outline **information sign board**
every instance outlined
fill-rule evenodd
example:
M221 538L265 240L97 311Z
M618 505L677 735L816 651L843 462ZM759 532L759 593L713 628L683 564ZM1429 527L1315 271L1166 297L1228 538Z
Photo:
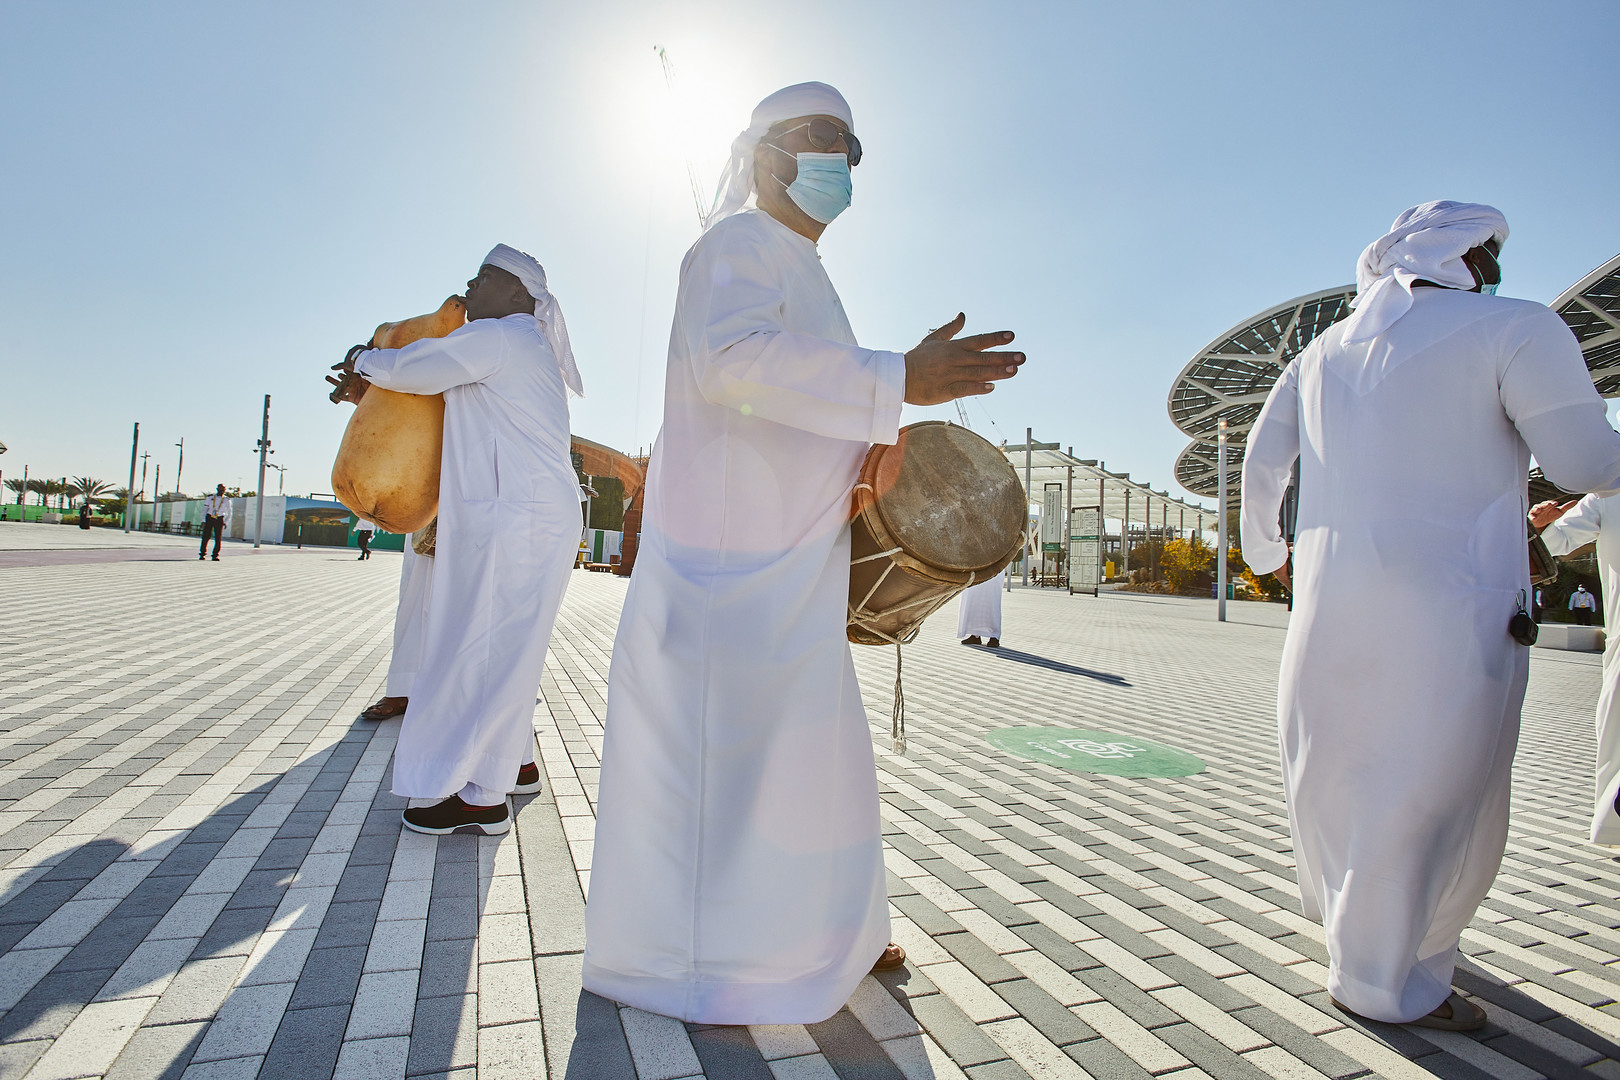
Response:
M1043 554L1057 554L1062 550L1064 521L1063 504L1063 485L1059 483L1048 483L1044 485L1040 532Z
M1083 592L1096 596L1101 578L1102 516L1101 507L1079 507L1071 510L1069 534L1070 553L1069 564L1069 585L1071 594Z

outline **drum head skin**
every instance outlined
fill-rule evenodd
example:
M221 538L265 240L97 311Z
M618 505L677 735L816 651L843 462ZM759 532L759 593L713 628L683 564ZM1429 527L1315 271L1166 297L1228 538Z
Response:
M959 572L975 572L1004 565L1010 551L1018 546L1027 515L1025 496L1016 472L998 448L966 428L934 420L906 427L894 446L884 448L872 478L875 508L884 525L909 555L932 566Z

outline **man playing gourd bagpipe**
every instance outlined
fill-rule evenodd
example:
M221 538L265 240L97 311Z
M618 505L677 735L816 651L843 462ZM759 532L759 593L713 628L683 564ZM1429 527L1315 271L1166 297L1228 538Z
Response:
M404 811L405 826L425 833L448 833L467 826L492 835L510 829L507 793L539 790L531 720L549 637L565 589L582 525L577 483L571 462L567 393L583 390L563 320L536 259L501 244L489 253L466 292L466 325L443 337L422 338L403 348L362 351L344 366L356 400L367 384L411 395L444 395L443 445L439 484L436 556L430 564L432 601L423 632L422 664L414 679L395 757L393 789L397 795L441 802Z

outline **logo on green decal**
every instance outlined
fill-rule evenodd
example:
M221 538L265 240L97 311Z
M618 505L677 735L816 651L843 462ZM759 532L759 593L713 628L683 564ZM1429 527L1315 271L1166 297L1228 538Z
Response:
M994 730L985 737L991 745L1023 759L1040 762L1077 772L1097 773L1128 778L1161 778L1186 776L1202 772L1206 764L1194 755L1150 740L1093 730L1081 730L1053 727L1014 727Z

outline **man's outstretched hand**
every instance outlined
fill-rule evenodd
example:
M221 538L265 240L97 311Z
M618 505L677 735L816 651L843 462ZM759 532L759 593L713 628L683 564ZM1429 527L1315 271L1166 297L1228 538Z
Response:
M1011 342L1015 336L1010 330L955 338L965 324L965 314L959 313L952 321L927 335L917 347L905 354L906 376L904 401L916 405L936 405L959 398L991 393L993 381L1012 378L1026 359L1021 352L985 351Z
M1550 500L1538 504L1531 509L1529 515L1531 524L1540 531L1561 517L1569 510L1575 506L1578 500L1571 500L1560 505L1556 500Z

